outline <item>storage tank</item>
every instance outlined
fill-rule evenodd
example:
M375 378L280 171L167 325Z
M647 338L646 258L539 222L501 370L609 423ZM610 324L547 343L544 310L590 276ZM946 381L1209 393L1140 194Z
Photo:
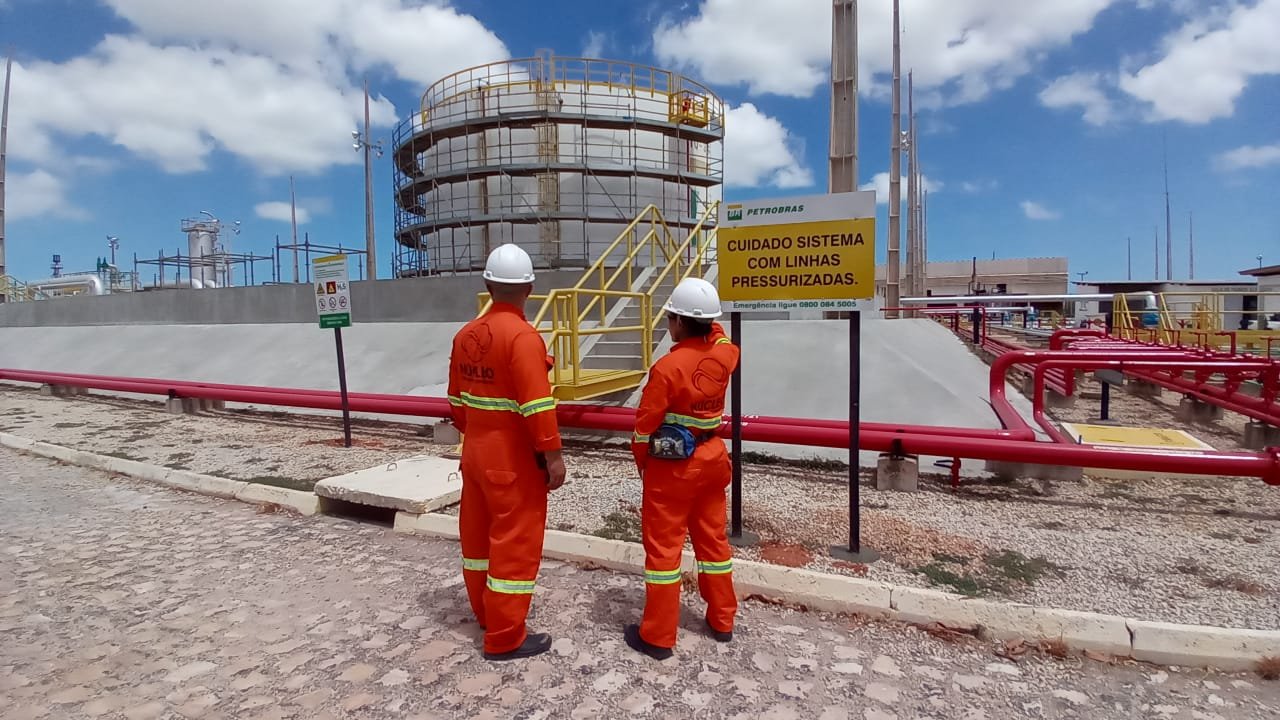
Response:
M190 276L193 281L189 286L195 288L216 287L217 270L215 257L220 226L217 220L185 219L182 223L182 231L188 235L188 249L191 262L190 269Z
M398 126L393 142L396 171L396 252L393 266L398 276L465 273L481 269L490 249L506 242L520 244L541 268L587 267L600 256L639 212L651 204L659 209L673 234L683 237L710 203L719 200L722 180L724 102L704 85L671 71L622 61L545 56L510 60L462 70L437 81L423 94L420 111Z

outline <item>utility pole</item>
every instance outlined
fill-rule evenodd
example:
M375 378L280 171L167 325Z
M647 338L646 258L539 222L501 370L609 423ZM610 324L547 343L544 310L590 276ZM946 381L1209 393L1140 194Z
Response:
M886 292L886 302L890 308L900 307L900 281L901 275L899 263L901 196L901 89L900 4L899 0L894 0L893 5L892 112L891 130L890 191L888 212L889 232L887 247ZM899 316L897 311L891 311L888 316L895 319Z
M910 134L911 140L909 160L914 169L911 173L913 186L911 194L913 198L911 204L914 227L912 253L915 265L914 275L915 279L915 286L913 291L917 296L925 294L925 261L921 237L923 220L921 214L921 207L923 187L922 183L923 175L919 157L917 122L916 116L913 109L910 116ZM913 106L913 89L911 94Z
M367 75L364 81L364 115L363 138L365 185L366 245L368 279L377 280L377 266L374 230L371 157L372 147L369 142L370 122L370 102ZM381 147L378 154L381 155Z
M290 181L291 213L292 247L293 273L293 281L295 284L300 282L300 273L298 251L296 211L296 201L294 179L291 174Z
M1153 227L1155 243L1154 247L1155 249L1155 274L1152 279L1158 282L1160 271L1159 240L1158 227Z
M905 149L907 157L907 200L906 285L908 294L914 296L918 295L916 266L918 261L918 252L916 244L916 171L914 145L916 139L912 131L914 114L913 93L913 71L909 70L907 99L908 105L907 124L908 128L905 134Z
M7 126L9 103L12 62L12 50L6 55L6 66L3 98L0 102L0 277L6 276L5 247L5 185L7 141ZM4 296L0 293L0 302L4 302Z
M1193 212L1189 212L1189 279L1195 280L1195 263L1194 240Z
M921 260L923 269L922 272L922 295L928 295L928 239L927 206L928 190L926 189L922 192L920 232L921 232Z
M1165 193L1166 215L1166 279L1172 281L1173 277L1172 266L1172 256L1173 258L1171 231L1172 233L1170 199L1168 175L1167 148L1167 134L1166 132L1164 147L1164 177Z
M858 103L857 0L833 0L832 44L831 117L830 127L828 193L852 192L857 190L858 166Z
M1132 238L1127 236L1127 280L1133 280L1132 267Z

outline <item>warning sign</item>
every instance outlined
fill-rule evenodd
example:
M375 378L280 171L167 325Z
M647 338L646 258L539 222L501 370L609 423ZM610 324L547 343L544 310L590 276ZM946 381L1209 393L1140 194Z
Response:
M873 298L875 290L875 193L870 191L722 204L717 243L719 294L731 312L764 309L773 302L786 301L788 307L833 308L850 300Z
M328 329L333 328L347 327L351 325L348 267L348 259L346 255L333 255L316 258L312 261L312 274L316 281L317 305L320 327Z

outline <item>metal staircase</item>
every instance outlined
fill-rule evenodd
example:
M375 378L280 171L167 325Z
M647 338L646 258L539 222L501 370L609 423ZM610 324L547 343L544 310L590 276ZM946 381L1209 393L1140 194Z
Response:
M685 237L674 236L656 205L647 206L619 235L573 287L554 289L544 295L533 295L530 300L541 304L529 321L542 333L555 360L550 376L556 398L564 400L586 400L638 388L652 362L653 352L666 334L661 307L676 285L686 277L703 277L714 267L707 262L713 253L718 203L709 203ZM487 311L489 300L487 293L480 293L480 313Z

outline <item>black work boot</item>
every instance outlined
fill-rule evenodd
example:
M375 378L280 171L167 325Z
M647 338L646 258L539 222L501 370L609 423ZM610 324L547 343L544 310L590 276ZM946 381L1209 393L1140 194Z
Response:
M484 653L484 659L491 661L506 661L533 657L546 652L550 649L552 642L551 635L544 633L528 634L525 640L517 649L504 653Z
M656 660L663 661L673 656L672 648L664 648L650 644L640 637L639 624L626 625L624 632L624 638L629 647Z
M733 637L733 632L731 631L726 632L717 630L707 621L704 618L704 622L708 631L715 641L722 643L727 643L732 641Z

